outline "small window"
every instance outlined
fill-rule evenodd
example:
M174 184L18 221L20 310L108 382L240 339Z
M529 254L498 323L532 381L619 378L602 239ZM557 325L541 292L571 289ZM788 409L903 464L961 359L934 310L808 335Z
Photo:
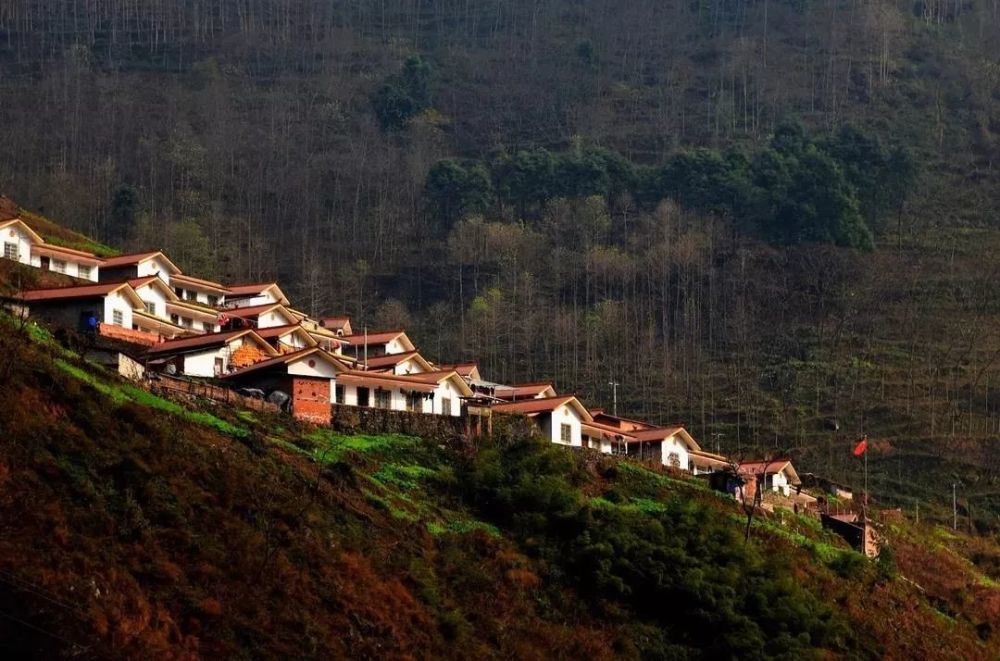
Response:
M170 321L175 325L179 325L180 323L179 316L175 314L171 314L170 317Z
M452 415L452 398L442 398L442 415Z
M192 301L196 301L197 299L197 293L193 291L185 291L185 296L183 297L187 300Z
M335 385L335 404L344 404L345 398L345 389L343 385Z
M18 243L4 242L4 257L8 259L15 260L19 260Z
M155 302L144 301L144 306L146 313L156 316L156 307Z
M58 273L65 273L66 269L66 262L61 260L51 259L51 270Z
M560 433L561 442L568 444L572 444L572 427L570 424L562 423Z
M124 326L124 321L123 312L119 310L113 310L112 316L113 324L119 326Z
M215 375L223 375L225 366L224 363L224 359L221 357L216 357L214 360L214 371Z
M359 387L357 390L357 406L362 407L368 407L370 404L370 392L368 388Z
M175 294L180 298L183 298L183 292L184 292L183 288L179 287L175 287L174 290Z
M668 456L668 465L673 468L680 468L681 466L680 457L678 453L671 452Z
M92 271L90 266L80 265L78 267L78 277L84 279L90 279Z
M209 295L207 298L208 305L212 307L217 307L219 303L219 297L217 296Z
M387 409L391 408L391 391L383 389L376 389L375 394L375 407L378 408Z
M189 318L181 318L181 325L187 328L193 328L193 320Z
M421 396L417 393L411 393L406 394L406 410L412 412L419 412L422 410L421 401Z
M210 333L214 331L215 325L210 322L203 322L202 327L205 332Z

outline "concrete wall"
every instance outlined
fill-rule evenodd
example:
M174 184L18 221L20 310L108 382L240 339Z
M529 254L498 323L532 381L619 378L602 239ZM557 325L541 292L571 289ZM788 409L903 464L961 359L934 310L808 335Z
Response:
M114 292L104 297L104 315L102 321L109 324L115 324L114 317L114 312L117 311L121 312L122 320L122 324L116 324L124 328L131 329L133 325L132 314L132 303L120 292Z
M10 243L16 244L17 248L17 260L19 263L31 265L31 248L33 244L30 236L19 227L7 227L0 231L0 259L5 254L3 243Z
M137 277L145 277L155 275L159 276L165 283L170 284L169 274L167 265L160 256L152 259L146 260L140 263L137 268Z
M663 465L668 466L675 467L686 471L690 470L690 464L688 450L686 444L675 435L665 440L661 445L662 459ZM672 461L672 455L676 455L676 463Z
M153 314L159 318L169 321L170 316L166 309L166 305L167 299L165 294L159 289L151 284L138 288L137 292L145 303L152 303L155 307Z
M563 404L554 410L551 415L539 416L539 423L544 433L554 443L566 445L562 440L561 435L562 424L569 424L571 441L568 445L577 446L582 446L582 435L581 420L576 410L567 404Z

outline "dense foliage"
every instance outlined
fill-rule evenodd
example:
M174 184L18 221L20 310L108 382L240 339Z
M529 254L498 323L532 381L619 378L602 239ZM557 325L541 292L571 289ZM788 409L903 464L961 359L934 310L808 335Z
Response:
M603 197L609 208L616 208L627 195L648 212L667 199L693 211L725 217L747 232L780 244L821 243L871 250L874 246L874 230L883 228L887 215L903 206L916 175L913 159L904 146L886 150L879 139L847 124L833 135L814 140L800 123L780 125L766 148L748 155L705 148L682 150L670 156L662 167L638 166L606 149L579 147L570 152L553 154L544 149L500 154L487 163L445 159L430 168L425 186L431 218L448 228L463 215L482 214L532 219L542 216L547 205L560 198Z
M614 490L597 499L587 500L577 485L586 481L570 453L544 442L521 442L480 453L467 479L472 501L489 520L497 522L552 568L552 574L566 579L595 601L622 601L658 627L641 651L645 657L666 658L691 655L709 658L745 658L802 655L815 647L845 652L852 638L844 621L793 580L793 567L786 559L770 555L755 545L744 545L737 524L682 492L665 501L644 500L645 507L628 506L628 499Z

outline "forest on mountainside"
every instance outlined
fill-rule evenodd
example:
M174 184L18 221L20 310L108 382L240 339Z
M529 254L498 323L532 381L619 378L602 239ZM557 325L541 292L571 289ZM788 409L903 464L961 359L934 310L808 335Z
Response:
M947 498L951 481L963 481L962 512L968 525L995 526L999 520L1000 348L996 255L1000 201L1000 4L994 0L822 1L503 0L355 3L311 0L13 0L0 6L0 192L96 239L127 248L164 247L186 271L230 281L278 277L299 308L314 314L349 313L360 327L406 326L428 357L441 360L480 359L485 375L500 381L550 379L596 406L611 403L610 381L618 381L622 411L658 422L682 422L707 446L741 455L792 452L807 469L857 483L859 471L846 450L860 432L873 435L872 484L885 502L905 506Z

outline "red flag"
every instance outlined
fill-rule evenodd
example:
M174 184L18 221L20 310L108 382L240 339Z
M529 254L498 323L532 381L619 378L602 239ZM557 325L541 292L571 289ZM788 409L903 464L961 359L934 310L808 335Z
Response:
M853 456L859 457L863 455L866 451L868 443L866 435L857 442L853 450Z

